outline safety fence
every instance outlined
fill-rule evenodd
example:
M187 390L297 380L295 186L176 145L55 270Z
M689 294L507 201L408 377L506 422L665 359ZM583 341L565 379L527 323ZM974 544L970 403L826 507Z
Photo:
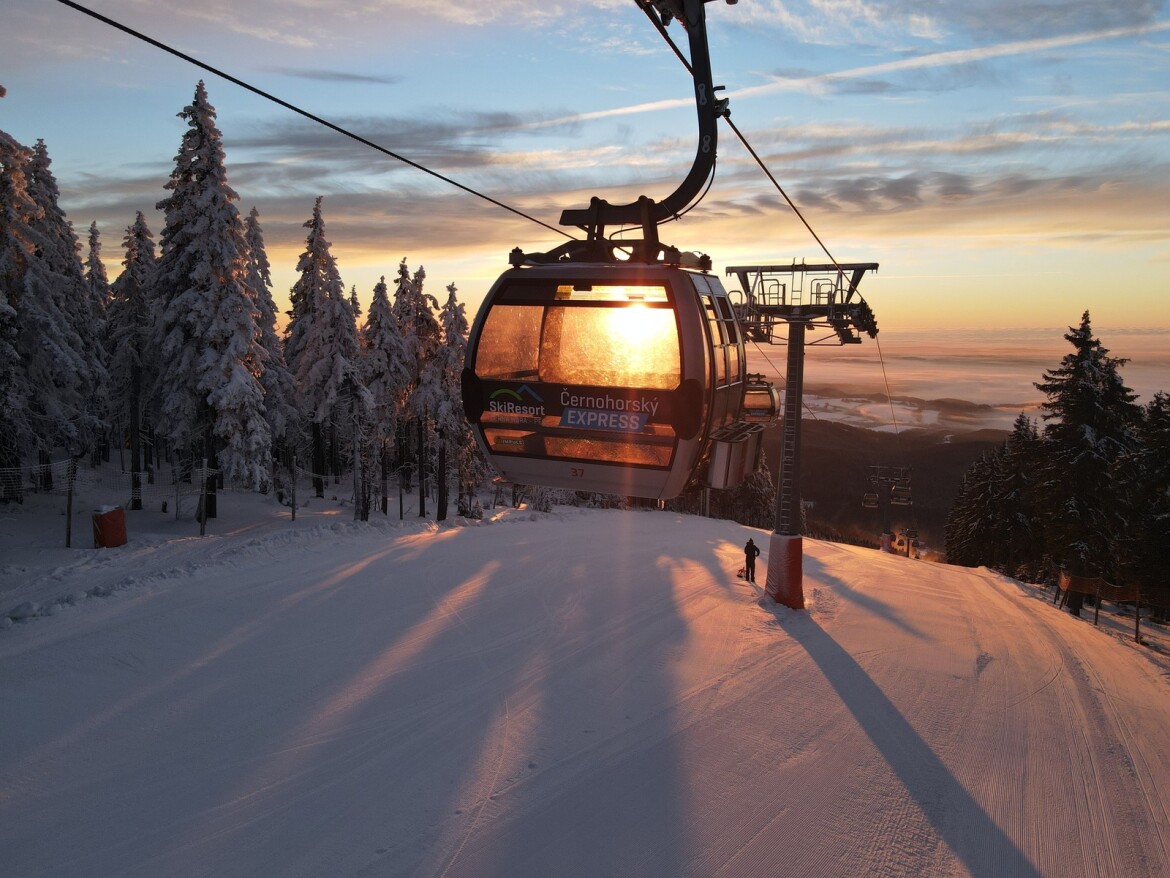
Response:
M1143 605L1143 595L1141 589L1135 584L1116 585L1096 576L1086 576L1074 574L1062 569L1058 581L1058 587L1052 602L1062 609L1068 603L1070 595L1088 596L1093 598L1094 608L1094 626L1098 625L1101 602L1107 599L1115 604L1130 603L1134 609L1134 638L1136 643L1141 643L1141 609Z
M0 468L0 500L21 501L29 495L62 497L66 505L66 526L65 545L70 548L74 500L80 496L103 507L119 506L130 509L158 508L167 513L172 507L176 521L185 514L201 519L201 534L205 521L200 513L206 506L201 502L208 480L219 472L200 463L186 463L135 473L79 466L77 459L65 459L27 466Z
M135 473L111 465L95 468L70 457L40 464L0 468L0 501L21 502L28 496L61 497L65 503L66 547L71 545L74 500L104 507L119 506L130 510L151 509L174 514L175 519L190 518L200 521L200 536L205 534L207 517L216 517L218 493L207 492L208 483L220 474L201 460L178 461ZM334 485L354 503L357 518L357 493L366 493L365 501L369 507L381 502L383 491L381 475L373 476L359 486L354 484L353 473L318 473L297 463L297 456L280 463L273 461L269 482L262 492L272 491L282 505L288 507L291 520L296 521L299 482L302 506L313 494L312 484ZM403 487L396 469L384 491L388 495L398 494ZM427 466L427 499L434 500L436 491L435 473ZM417 478L407 478L406 490L408 494L417 489Z

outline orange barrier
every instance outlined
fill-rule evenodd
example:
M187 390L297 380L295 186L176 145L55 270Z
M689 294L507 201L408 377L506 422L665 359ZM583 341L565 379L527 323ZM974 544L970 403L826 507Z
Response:
M116 547L127 544L127 532L124 511L120 506L95 510L93 514L93 531L94 547Z

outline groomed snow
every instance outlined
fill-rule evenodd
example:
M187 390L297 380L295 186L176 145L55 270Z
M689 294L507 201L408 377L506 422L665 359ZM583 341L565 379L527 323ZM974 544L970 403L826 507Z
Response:
M5 876L509 876L944 876L1077 878L1170 875L1170 667L1165 630L1148 624L1149 646L1132 643L1132 620L1106 606L1100 628L1052 607L1051 594L989 573L942 566L811 540L805 542L803 613L775 607L735 574L748 535L767 548L767 535L737 525L655 511L487 510L494 522L439 527L413 516L353 523L351 509L332 500L312 500L295 521L269 497L225 494L204 538L195 523L151 509L127 514L129 545L90 549L90 511L110 498L93 494L75 508L72 549L64 549L63 499L32 496L21 507L0 507L0 616L21 605L25 619L0 629L0 868Z

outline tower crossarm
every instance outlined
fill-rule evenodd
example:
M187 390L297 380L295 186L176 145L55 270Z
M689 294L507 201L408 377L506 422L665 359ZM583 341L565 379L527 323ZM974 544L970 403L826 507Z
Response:
M862 333L876 338L878 330L874 313L857 289L866 272L878 270L878 263L814 264L795 261L789 264L778 264L728 267L725 274L737 277L745 299L739 316L750 337L777 338L769 329L778 323L798 321L810 326L829 327L838 344L860 344Z

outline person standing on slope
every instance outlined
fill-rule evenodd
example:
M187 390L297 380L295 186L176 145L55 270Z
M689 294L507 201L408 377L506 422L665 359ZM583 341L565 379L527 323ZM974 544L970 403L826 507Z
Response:
M745 557L745 580L755 583L755 560L760 554L760 549L750 537L744 547Z

